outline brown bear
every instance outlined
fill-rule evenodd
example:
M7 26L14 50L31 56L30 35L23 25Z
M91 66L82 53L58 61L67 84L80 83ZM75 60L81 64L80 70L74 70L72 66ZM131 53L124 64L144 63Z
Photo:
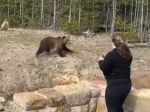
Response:
M59 37L61 36L54 38L56 37L47 37L41 40L40 45L36 53L36 57L37 57L42 53L45 51L45 52L49 52L54 51L60 55L58 56L65 57L65 55L68 51L70 53L74 52L65 46L68 44L70 44L70 37L65 37L67 36Z

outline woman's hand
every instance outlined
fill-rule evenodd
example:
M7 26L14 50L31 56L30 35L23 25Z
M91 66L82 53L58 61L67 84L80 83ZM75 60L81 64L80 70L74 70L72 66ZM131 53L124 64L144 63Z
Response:
M99 57L99 61L104 60L104 56L103 55Z

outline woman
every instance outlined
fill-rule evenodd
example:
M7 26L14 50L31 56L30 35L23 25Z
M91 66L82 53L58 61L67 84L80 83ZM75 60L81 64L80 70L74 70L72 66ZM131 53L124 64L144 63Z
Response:
M112 40L112 44L114 48L114 49L107 54L104 58L102 57L100 57L99 64L99 66L103 73L107 82L107 85L105 93L105 99L108 112L124 112L123 108L123 104L127 96L131 89L131 85L130 72L130 68L132 60L132 55L128 47L124 42L123 44L121 37L117 35L113 35Z

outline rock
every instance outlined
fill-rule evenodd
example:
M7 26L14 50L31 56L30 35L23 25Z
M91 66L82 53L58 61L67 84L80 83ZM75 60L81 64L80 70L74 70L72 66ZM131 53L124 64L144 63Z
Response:
M82 62L82 60L78 58L72 58L72 55L71 57L67 56L69 57L65 57L63 58L57 57L57 59L56 59L58 63L61 63L61 66L65 69L74 69L78 67L78 65L79 67Z
M46 98L44 98L44 97L34 93L35 92L23 92L25 93L20 93L14 94L13 99L13 100L17 105L21 106L24 110L28 111L29 110L40 109L44 108L47 102L46 103Z
M0 71L4 71L4 70L0 68Z
M53 79L52 82L53 87L54 86L59 85L68 85L74 83L78 83L79 82L79 78L77 76L71 75L67 75L59 77Z
M103 97L105 97L105 93L106 85L100 85L102 86L98 86L100 87L101 95Z
M98 99L96 112L107 112L107 109L105 103L105 97L99 97Z
M3 97L0 97L0 103L5 103L6 101L7 100Z
M96 86L91 86L90 88L92 92L92 98L97 97L101 96L100 95L100 88Z
M93 97L90 101L89 106L89 112L96 112L97 105L98 97L94 98Z
M93 89L93 98L96 95L97 92L97 95L98 95L98 90L100 90L100 94L101 96L105 96L105 88L106 88L106 82L104 80L91 80L91 81L89 81L89 84L92 87L91 89ZM93 88L93 87L95 87ZM95 89L94 89L95 88ZM95 94L95 95L94 94Z
M92 96L92 93L89 86L88 87L88 83L84 82L79 82L81 83L67 85L63 86L58 86L54 87L54 89L62 93L65 97L67 104L69 104L71 106L75 106L88 104L89 103Z
M79 78L77 76L73 75L68 75L68 78L71 83L78 83L79 82Z
M83 68L81 65L82 69L80 71L80 75L82 79L88 79L86 80L91 79L96 79L100 77L100 73L99 75L100 70L98 69L93 68L95 67L87 67L89 68L85 67ZM85 66L87 66L86 64Z
M128 96L125 103L124 107L127 112L148 112L150 111L149 106L150 108L150 89L140 89L138 90L132 90Z
M62 106L58 107L58 111L56 112L71 112L71 106L69 104L65 104Z
M4 111L4 107L0 102L0 111Z
M136 73L132 76L132 83L134 87L138 89L141 89L141 88L150 88L150 84L149 81L150 81L150 75L149 75L149 72L147 73L146 72L143 73L144 72L140 73L140 72ZM144 74L145 73L145 74Z
M83 105L81 106L75 106L71 108L71 112L89 112L89 106L87 105Z
M46 88L42 89L35 91L35 93L46 98L47 100L47 105L51 107L54 107L63 105L65 102L65 98L63 94L51 88Z
M91 80L93 81L89 81L90 85L94 87L96 87L100 89L100 95L97 102L97 107L95 112L107 112L107 109L105 103L105 94L106 82L103 80ZM93 112L94 112L94 111L93 110Z
M75 75L79 74L77 72L77 70L73 69L64 69L63 72L64 74L69 75L75 74Z
M80 73L83 79L88 79L89 78L89 74L90 74L88 69L81 69Z
M10 102L10 104L8 105L12 106L8 108L8 106L5 111L8 112L39 112L36 110L28 110L30 111L26 110L25 110L21 107L15 103L14 102Z
M38 110L38 112L58 112L56 107L46 107L48 108Z

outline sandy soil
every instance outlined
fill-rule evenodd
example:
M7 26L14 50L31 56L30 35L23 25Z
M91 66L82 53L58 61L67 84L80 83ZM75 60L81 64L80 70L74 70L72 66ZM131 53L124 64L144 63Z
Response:
M35 62L35 53L38 48L40 40L48 36L52 36L69 35L65 33L58 31L47 30L15 29L11 29L8 31L0 31L0 96L5 96L13 94L15 92L28 91L37 89L45 87L51 87L51 82L52 78L62 75L66 74L70 74L77 75L81 79L97 79L103 77L102 73L99 69L97 63L100 55L105 54L111 49L110 38L109 34L98 34L94 37L86 38L82 36L77 36L71 35L71 43L68 47L72 49L77 53L73 54L69 54L64 58L59 57L55 54L48 56L45 54L39 58L37 65ZM133 85L139 84L139 80L142 79L141 75L146 78L150 71L150 48L131 48L134 58L132 65L132 76L134 81ZM137 86L140 87L150 87L146 82L146 86ZM140 78L136 77L140 76Z

